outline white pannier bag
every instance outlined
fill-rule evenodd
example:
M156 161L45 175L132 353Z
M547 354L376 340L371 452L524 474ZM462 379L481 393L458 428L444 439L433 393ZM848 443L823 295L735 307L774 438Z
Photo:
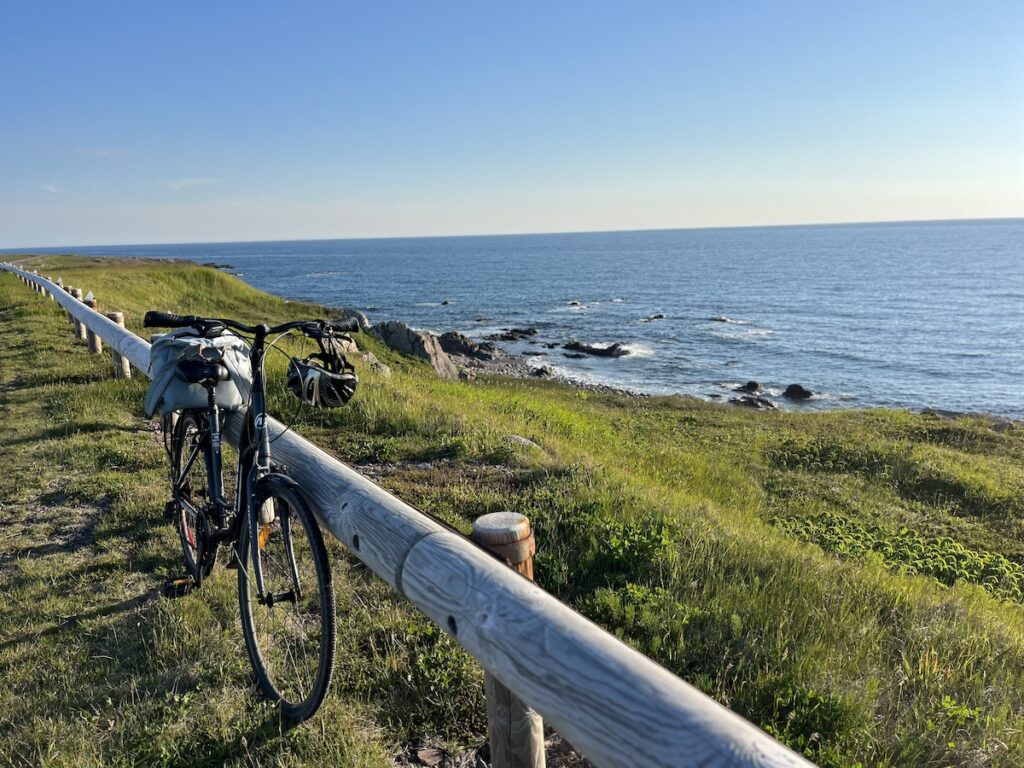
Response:
M144 405L146 417L151 417L156 411L162 414L185 409L205 409L208 404L206 387L186 382L178 370L178 363L187 360L203 360L199 351L205 347L219 347L223 356L222 361L229 371L229 378L216 385L216 398L219 409L236 410L248 406L251 384L251 372L249 346L239 337L228 333L212 338L199 337L191 328L173 331L156 337L151 345L149 373L151 380Z

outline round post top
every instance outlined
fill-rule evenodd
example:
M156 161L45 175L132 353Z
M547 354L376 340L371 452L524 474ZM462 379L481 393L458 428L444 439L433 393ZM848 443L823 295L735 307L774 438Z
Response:
M511 512L499 512L483 515L475 520L472 527L472 539L490 545L514 543L528 538L531 534L529 519L520 514Z

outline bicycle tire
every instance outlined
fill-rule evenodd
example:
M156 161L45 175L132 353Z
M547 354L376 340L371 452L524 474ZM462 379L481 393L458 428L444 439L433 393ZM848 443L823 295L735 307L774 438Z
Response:
M281 585L294 584L290 570L286 570L288 547L296 561L301 595L292 601L285 600L267 605L260 603L256 593L255 572L251 567L250 517L246 516L235 548L238 561L238 596L244 639L259 691L267 699L278 703L282 717L288 722L297 723L309 718L319 709L329 688L333 674L336 636L335 606L331 571L321 533L313 515L295 483L283 475L274 473L261 479L256 490L257 509L262 509L268 500L274 504L275 520L266 527L266 539L260 548L265 587L272 595ZM311 665L311 654L315 649L315 672ZM315 582L317 595L311 596L310 588ZM293 662L296 669L283 669ZM297 638L300 632L306 633L305 638ZM260 522L258 536L265 526Z
M187 572L198 586L211 573L216 561L217 542L208 543L204 549L202 542L207 539L204 528L208 524L198 513L198 507L208 505L209 483L206 462L210 449L208 444L200 448L200 454L193 463L189 471L197 487L193 489L193 480L187 480L185 487L179 488L183 461L191 450L195 437L202 435L206 420L205 411L184 411L179 415L172 442L172 481L174 490L175 524L178 533Z

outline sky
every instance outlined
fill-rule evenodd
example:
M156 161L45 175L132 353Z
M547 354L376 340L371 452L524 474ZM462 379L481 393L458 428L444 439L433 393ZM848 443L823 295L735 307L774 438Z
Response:
M572 231L1024 216L1024 2L789 2L656 2L315 2L34 2L0 4L0 247Z

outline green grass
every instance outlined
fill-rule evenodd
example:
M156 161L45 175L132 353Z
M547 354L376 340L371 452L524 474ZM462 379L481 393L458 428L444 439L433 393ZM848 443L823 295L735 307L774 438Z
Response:
M537 578L542 585L698 687L824 765L1020 765L1024 761L1024 614L1021 598L1024 440L1021 429L980 418L949 419L894 410L764 414L677 398L634 399L581 392L552 383L485 378L472 383L439 381L426 366L359 339L395 372L385 380L357 361L362 384L346 410L303 413L296 430L347 462L361 465L402 498L463 529L479 514L508 508L530 515L538 535ZM178 568L175 535L159 514L165 494L161 450L139 414L145 383L110 381L107 367L74 342L58 311L10 277L0 277L0 294L9 344L1 352L6 469L0 485L6 534L0 542L1 580L10 599L0 610L0 675L14 681L0 696L0 754L31 763L59 748L70 763L244 761L378 764L395 746L428 736L461 745L484 741L480 670L450 641L334 545L341 642L337 685L320 720L283 733L252 696L241 648L229 571L222 571L202 593L173 603L154 596L160 581ZM322 309L269 297L218 271L163 263L44 257L39 271L96 293L102 308L125 310L134 329L147 308L273 319L323 313ZM271 363L272 401L281 418L295 412L283 389L283 359ZM63 519L78 520L68 532L55 526ZM508 439L527 436L539 450Z

